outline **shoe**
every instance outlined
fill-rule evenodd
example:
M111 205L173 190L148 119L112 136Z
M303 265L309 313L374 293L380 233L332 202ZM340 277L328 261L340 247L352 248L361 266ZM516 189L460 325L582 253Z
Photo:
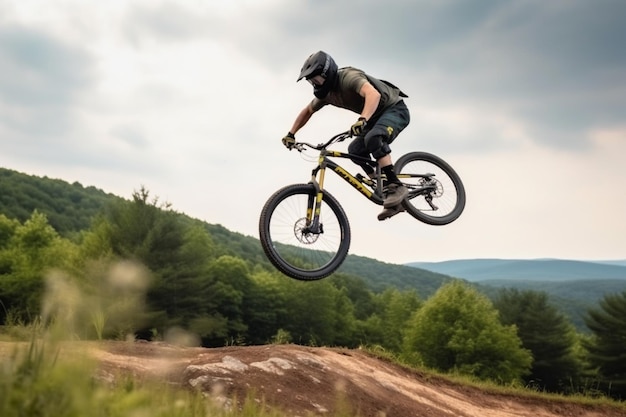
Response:
M408 189L404 185L392 183L393 184L389 184L387 194L383 204L384 208L389 208L400 205L400 204L408 194Z
M378 214L378 220L381 221L385 220L394 216L397 214L405 211L405 209L401 204L396 206L388 208L385 208L382 212Z

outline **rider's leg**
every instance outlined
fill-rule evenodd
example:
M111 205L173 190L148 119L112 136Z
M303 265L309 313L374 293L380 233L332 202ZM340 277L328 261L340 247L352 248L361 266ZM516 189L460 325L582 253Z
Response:
M348 148L348 153L356 155L361 156L365 158L369 158L370 154L365 144L365 140L363 136L358 136L351 142ZM375 176L375 171L372 166L357 160L351 160L356 164L360 166L369 177L372 178Z
M391 150L389 146L403 129L409 124L410 120L409 110L403 101L401 101L385 111L376 121L374 125L365 136L365 145L367 149L376 160L382 171L386 176L389 183L390 183L384 203L384 208L394 207L400 204L409 192L398 179L393 166L391 155Z
M394 170L391 155L391 150L387 141L393 129L377 125L365 136L365 143L367 148L376 160L382 171L385 175L388 183L387 190L387 194L384 201L384 207L389 208L399 205L408 194L408 189L399 180Z

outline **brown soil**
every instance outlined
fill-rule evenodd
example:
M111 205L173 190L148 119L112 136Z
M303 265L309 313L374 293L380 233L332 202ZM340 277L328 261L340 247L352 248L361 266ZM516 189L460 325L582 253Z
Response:
M452 382L444 378L420 373L374 357L363 351L355 350L305 347L293 345L278 345L214 348L182 348L160 343L122 342L105 342L94 346L92 352L100 363L99 378L114 382L121 372L129 372L140 378L156 378L208 393L215 400L229 407L233 398L245 398L253 395L270 406L280 408L294 416L317 415L331 415L349 406L354 415L366 417L401 416L458 417L554 417L558 416L585 417L626 417L625 409L603 405L583 405L562 399L551 400L530 395L522 396L490 392Z

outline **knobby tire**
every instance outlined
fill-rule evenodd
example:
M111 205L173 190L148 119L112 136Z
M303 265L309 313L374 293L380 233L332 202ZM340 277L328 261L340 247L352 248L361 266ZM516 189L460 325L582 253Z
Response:
M350 244L351 234L348 218L340 204L332 195L324 190L320 217L324 232L319 234L302 233L302 227L306 222L309 201L314 201L316 194L315 187L311 184L295 184L284 187L277 191L267 200L260 215L259 226L260 242L267 257L278 270L291 278L306 281L317 280L327 277L339 268L347 256Z
M458 218L463 211L466 203L466 196L464 187L460 177L452 167L442 159L435 155L425 152L411 152L400 157L394 165L395 169L402 182L408 186L410 192L408 197L403 201L403 205L408 213L415 218L427 224L439 226L449 224ZM428 174L435 174L429 179L421 176L408 178L402 176L402 174ZM428 193L421 193L417 190L423 189L426 184L431 184L435 191ZM432 198L432 203L436 206L436 210L428 203L427 197Z

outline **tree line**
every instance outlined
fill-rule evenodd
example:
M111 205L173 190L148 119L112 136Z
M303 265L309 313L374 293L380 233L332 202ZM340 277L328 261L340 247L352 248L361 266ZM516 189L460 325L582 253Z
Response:
M608 296L586 314L589 335L579 334L567 319L552 306L543 292L504 289L491 299L466 282L450 279L427 297L412 289L387 288L374 292L359 276L343 272L318 282L300 282L288 279L261 261L240 256L217 242L220 233L211 233L206 225L188 220L141 188L128 200L113 200L81 232L62 237L43 214L35 209L25 221L0 214L0 324L8 326L42 320L46 323L60 321L71 328L72 337L87 339L120 338L129 335L146 338L165 338L174 331L190 335L205 347L239 344L292 343L320 346L340 346L354 348L363 345L381 348L407 362L445 372L454 372L505 384L520 383L541 390L569 393L594 391L622 399L626 391L625 355L626 293Z
M79 234L90 226L93 218L107 205L123 199L90 186L84 188L78 181L71 184L64 181L45 177L41 178L24 174L0 167L0 212L11 218L26 221L35 209L46 215L50 224L61 236L72 238L74 234ZM372 259L350 254L338 271L362 278L370 289L376 292L381 292L390 287L405 290L415 289L422 297L427 298L445 283L450 281L451 277L422 269L400 265L388 264ZM587 332L582 315L590 307L596 305L603 294L611 292L620 292L624 290L623 282L604 282L594 278L586 282L578 281L560 285L558 289L552 288L546 283L536 283L532 286L525 286L515 282L507 283L506 287L511 287L546 292L551 303L567 316L579 331ZM215 248L220 254L244 258L251 264L268 263L256 237L246 236L229 230L220 225L211 224L194 219L179 213L182 221L197 224L206 229L213 239ZM480 291L492 298L497 292L497 285L490 283L479 287Z

